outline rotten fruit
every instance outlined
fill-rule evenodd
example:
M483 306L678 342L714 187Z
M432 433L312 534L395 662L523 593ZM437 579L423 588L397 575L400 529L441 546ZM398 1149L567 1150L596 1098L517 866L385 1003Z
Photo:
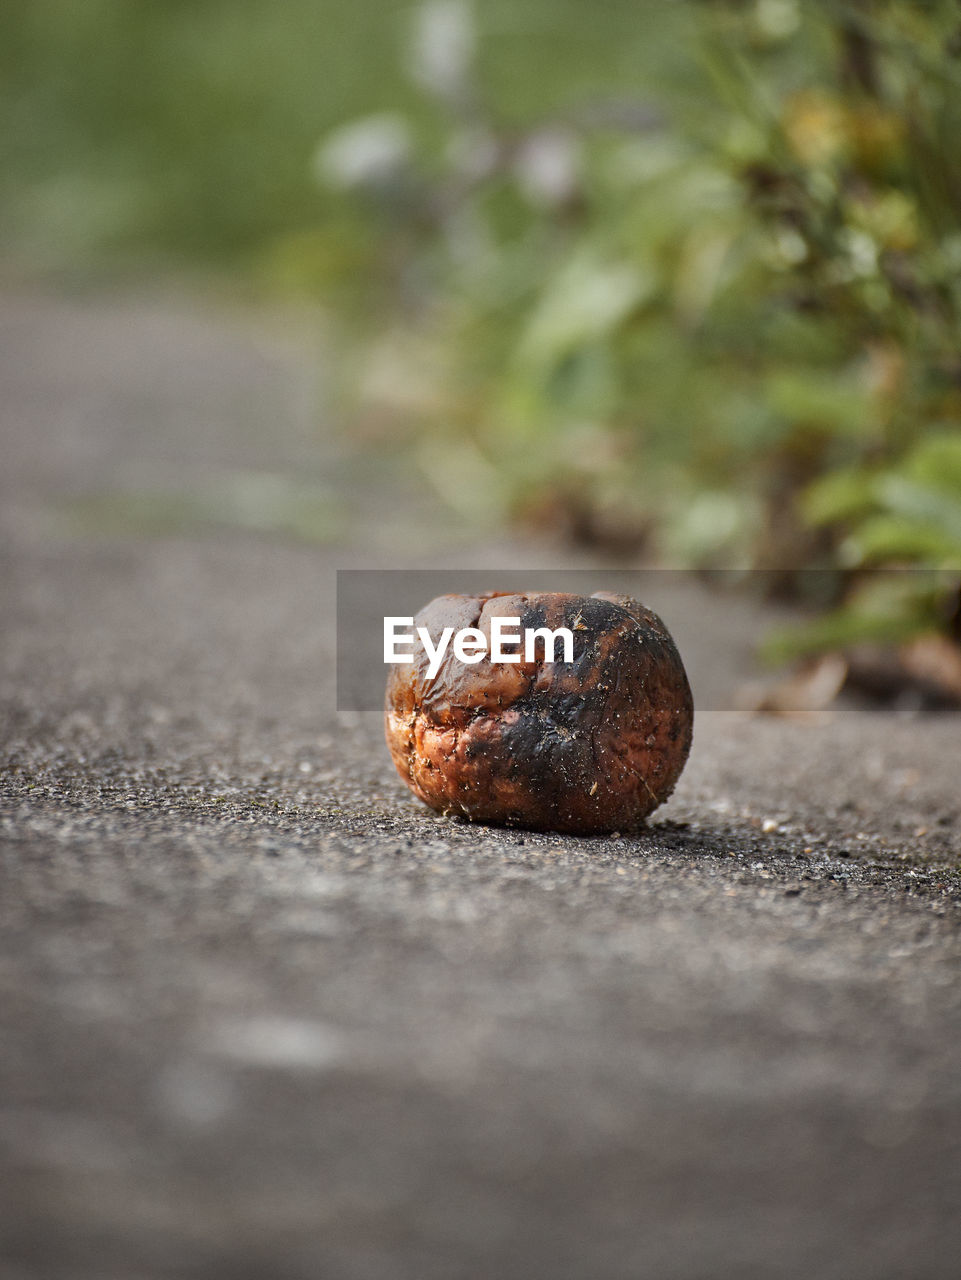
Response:
M633 830L672 793L690 751L693 728L693 699L681 658L667 629L657 615L629 597L600 592L589 597L564 593L490 593L479 596L442 596L429 603L413 620L413 629L425 642L389 669L384 722L388 746L399 774L421 800L437 811L487 823L584 834ZM518 623L522 636L540 636L540 645L519 643L514 657L494 661L505 640L517 634ZM552 634L563 629L572 633L574 643L552 654L545 652ZM443 641L464 631L474 638L470 649Z

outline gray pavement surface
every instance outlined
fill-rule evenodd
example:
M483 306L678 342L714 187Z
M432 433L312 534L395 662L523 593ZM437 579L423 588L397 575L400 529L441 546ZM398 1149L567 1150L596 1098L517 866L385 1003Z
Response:
M0 697L0 1277L63 1280L259 1279L295 1280L955 1280L961 1272L961 718L839 710L803 723L715 711L698 715L693 755L674 798L638 837L596 840L478 828L431 816L392 774L377 717L334 711L333 581L337 566L428 563L440 543L448 564L554 564L545 547L458 547L455 528L393 461L379 462L317 427L315 354L300 330L175 302L22 295L0 301ZM733 680L746 673L757 611L689 586L659 604L690 660Z

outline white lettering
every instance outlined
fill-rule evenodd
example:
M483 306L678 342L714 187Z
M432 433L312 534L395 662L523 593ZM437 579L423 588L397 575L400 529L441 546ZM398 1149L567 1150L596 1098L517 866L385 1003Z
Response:
M461 662L471 665L480 662L487 650L487 641L482 631L475 628L465 628L455 635L453 650L455 655Z
M491 662L519 663L521 659L520 652L505 653L502 648L502 643L516 644L520 643L520 634L509 634L509 629L520 628L520 619L516 617L503 617L494 615L491 619L491 639L490 658Z
M413 654L401 654L397 652L397 645L405 643L412 644L414 639L413 632L397 633L399 626L412 626L414 617L389 616L384 618L384 663L413 663Z
M423 627L418 627L417 632L429 660L428 670L427 674L429 679L433 679L438 673L451 637L454 633L454 628L450 626L443 629L437 647L433 645L429 631Z
M572 631L562 626L555 631L545 628L525 629L525 662L536 662L536 655L535 648L537 639L542 638L544 642L544 662L556 662L556 645L559 638L563 644L563 663L574 663L574 639Z
M536 662L538 641L543 642L543 661L547 663L557 662L558 641L562 645L564 663L571 664L574 660L574 638L572 630L562 627L552 630L548 627L521 629L519 617L492 616L491 620L489 650L487 637L481 629L469 627L456 631L453 625L443 628L435 645L428 628L418 626L413 630L413 617L390 616L384 618L384 663L413 663L413 654L398 651L400 646L414 645L418 639L428 659L427 677L433 679L437 675L449 650L462 663L474 665L488 655L492 663ZM523 659L520 651L523 644Z

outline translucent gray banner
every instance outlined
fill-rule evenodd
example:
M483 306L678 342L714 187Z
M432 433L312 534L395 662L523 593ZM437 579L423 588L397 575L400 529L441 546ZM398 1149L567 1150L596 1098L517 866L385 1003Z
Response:
M565 592L588 596L600 590L632 596L660 615L673 636L686 667L698 710L742 710L763 705L767 687L778 682L779 672L761 655L773 638L807 635L820 626L838 585L837 574L807 570L795 584L795 597L808 603L788 606L776 601L782 575L757 571L717 571L708 576L687 570L512 569L342 570L337 573L337 709L343 711L376 711L382 708L389 666L384 661L384 618L412 618L435 597L448 594L481 595L491 592ZM842 625L838 645L823 644L822 649L857 649L860 665L870 667L872 651L876 650L878 697L861 688L860 706L898 705L917 706L951 706L951 695L932 678L925 698L923 671L917 680L908 677L899 692L896 660L882 658L882 647L851 635L846 642ZM870 576L874 583L949 597L960 575L923 570L878 571ZM829 700L831 682L843 683L846 671L823 663L809 692L801 688L796 709L804 710L806 692L812 707ZM811 647L811 662L816 666L819 649Z

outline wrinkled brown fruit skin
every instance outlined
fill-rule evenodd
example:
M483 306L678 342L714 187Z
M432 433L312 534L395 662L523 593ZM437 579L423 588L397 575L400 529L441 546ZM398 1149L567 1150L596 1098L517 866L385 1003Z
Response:
M440 596L420 611L413 625L427 628L435 645L444 627L478 627L489 639L492 616L520 617L522 628L566 626L574 632L574 662L491 663L486 656L476 665L463 664L453 655L451 642L437 675L430 681L423 647L415 643L413 664L393 665L388 679L385 713L386 738L396 769L415 794L434 810L479 822L580 834L635 830L672 792L690 751L693 729L693 699L680 656L663 622L654 614L630 598L601 592L589 597L563 593L491 594L482 596Z

